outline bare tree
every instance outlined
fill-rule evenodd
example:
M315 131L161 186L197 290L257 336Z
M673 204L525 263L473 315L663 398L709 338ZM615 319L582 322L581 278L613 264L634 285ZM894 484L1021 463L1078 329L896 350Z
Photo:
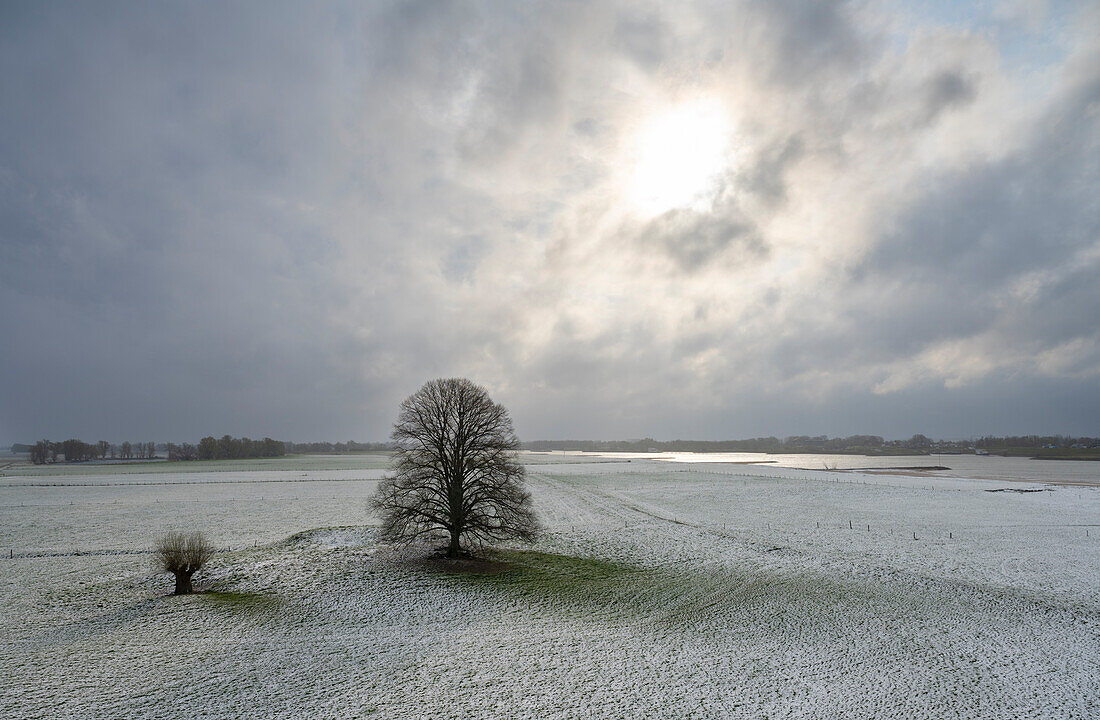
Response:
M532 542L541 528L531 506L530 493L524 488L525 470L514 458L519 445L507 410L490 399L485 389L465 379L437 379L427 383L402 403L391 437L394 446L393 473L381 481L371 503L382 516L382 539L393 542L410 542L425 538L449 538L447 556L461 556L463 540L478 545L510 539Z
M37 464L45 464L48 460L50 455L51 443L47 440L43 440L36 443L31 449L30 456L32 463Z
M172 531L167 533L158 540L155 551L157 563L160 569L175 574L175 595L189 594L193 591L191 579L194 573L201 569L214 554L214 549L206 540L201 531L188 534Z

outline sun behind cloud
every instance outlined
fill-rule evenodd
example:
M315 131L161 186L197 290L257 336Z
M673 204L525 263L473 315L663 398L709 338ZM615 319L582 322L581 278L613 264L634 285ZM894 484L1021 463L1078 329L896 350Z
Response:
M625 195L633 212L645 216L653 216L675 208L692 206L706 199L719 177L730 164L732 124L722 103L714 97L701 97L655 111L641 121L627 141L628 155Z

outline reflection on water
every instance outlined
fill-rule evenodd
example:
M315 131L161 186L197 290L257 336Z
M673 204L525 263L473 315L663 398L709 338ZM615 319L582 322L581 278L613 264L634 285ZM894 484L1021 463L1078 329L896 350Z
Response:
M529 453L533 456L557 455L594 458L639 459L676 463L760 463L774 466L815 470L891 469L942 466L950 470L933 471L928 474L946 477L977 478L1050 482L1100 484L1100 461L1071 461L1037 460L1028 458L950 454L879 456L818 454L721 453L666 452L656 453L587 452L556 451L551 453Z

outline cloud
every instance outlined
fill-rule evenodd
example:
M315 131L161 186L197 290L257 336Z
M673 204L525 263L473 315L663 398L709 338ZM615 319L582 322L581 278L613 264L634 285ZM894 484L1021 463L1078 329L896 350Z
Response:
M766 248L759 236L750 225L736 217L710 212L704 213L688 210L671 210L648 222L636 233L635 241L646 247L643 252L661 251L674 261L680 269L689 272L719 262L719 256L726 256L726 262L743 263L766 253ZM729 258L729 253L735 247L737 251L735 258Z
M731 436L859 431L892 434L1060 430L1096 433L1097 357L1098 129L1097 18L1083 11L1041 93L989 34L913 18L891 23L888 6L841 3L630 3L494 5L420 2L299 8L164 6L128 10L62 5L5 9L0 38L0 132L10 140L0 150L0 357L0 436L190 439L209 433L372 439L386 436L397 402L431 376L470 375L512 408L523 437ZM729 115L727 166L688 204L648 215L632 207L626 188L639 124L700 97ZM1008 423L998 397L1019 409Z
M961 106L967 104L975 98L977 93L974 83L965 77L962 73L955 71L942 71L928 82L926 92L926 113L925 122L932 122L944 111L956 106Z

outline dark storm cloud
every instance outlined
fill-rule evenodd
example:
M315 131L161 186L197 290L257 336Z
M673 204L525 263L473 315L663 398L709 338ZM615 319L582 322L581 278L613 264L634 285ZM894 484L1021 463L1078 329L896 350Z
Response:
M315 51L302 34L311 20L273 8L261 21L239 7L205 13L183 7L41 6L6 28L0 47L3 57L1 135L17 140L5 144L0 158L3 304L3 376L29 380L6 384L4 402L6 432L119 434L143 429L158 436L209 425L211 431L242 425L252 433L289 431L287 418L301 387L315 387L328 370L324 347L312 348L316 317L328 299L308 267L327 255L325 232L296 206L310 201L325 154L321 138L337 124L326 98L332 84L324 51Z

